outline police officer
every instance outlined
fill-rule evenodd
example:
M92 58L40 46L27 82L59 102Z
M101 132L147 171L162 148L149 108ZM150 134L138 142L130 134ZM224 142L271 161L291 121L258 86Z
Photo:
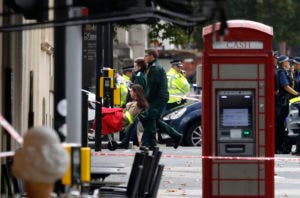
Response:
M274 88L275 88L274 92L275 94L275 98L277 97L279 89L278 91L278 76L277 78L278 71L279 67L278 69L278 64L277 60L279 56L278 51L273 51L274 64L274 68L275 74L274 73L275 78L274 79L275 83Z
M122 76L118 76L117 79L117 87L119 87L121 91L121 106L124 107L125 107L127 100L128 88L131 83L130 78L131 80L133 70L133 66L126 66L125 68L124 66L122 70L123 72Z
M295 88L294 88L299 94L300 90L300 57L294 57L292 64L294 65L294 81L295 83L294 82ZM291 154L300 155L300 139L297 139L296 144L296 148L295 152L294 152ZM295 105L298 109L298 114L300 118L300 104L298 103L299 104L295 104Z
M148 65L147 76L146 97L149 103L149 108L141 114L140 119L142 122L144 128L144 132L142 138L142 146L148 147L152 150L156 145L156 135L157 127L156 129L157 124L164 124L160 119L161 115L164 110L169 99L167 80L166 72L164 70L162 66L157 59L159 55L155 49L146 49L144 59ZM182 136L177 132L167 125L162 125L166 127L166 131L176 142L175 147L177 148L180 142Z
M275 111L275 152L278 153L288 153L290 152L290 148L284 146L285 140L287 137L284 125L285 119L289 112L289 99L294 96L298 96L300 94L291 87L293 83L289 77L289 72L290 66L289 61L289 57L284 55L280 55L277 60L279 68L277 73L278 83L279 92L275 102L276 102Z
M168 84L168 90L170 95L169 100L167 104L166 109L167 110L180 105L184 103L185 102L184 98L185 94L189 92L190 88L190 85L185 77L182 72L182 65L183 67L181 60L174 59L176 60L171 61L171 69L167 72Z

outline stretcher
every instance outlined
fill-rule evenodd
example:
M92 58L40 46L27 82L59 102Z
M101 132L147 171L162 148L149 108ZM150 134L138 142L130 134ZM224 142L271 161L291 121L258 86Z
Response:
M122 131L126 134L130 128L134 123L134 120L138 115L134 117L130 117L123 108L110 108L102 107L102 124L101 135L107 135L108 141L107 148L110 150L115 150L118 148L118 144L113 138L112 134L115 133ZM123 128L122 127L122 121L124 116L128 117L129 123L129 124ZM96 132L96 122L95 118L93 123L92 130Z

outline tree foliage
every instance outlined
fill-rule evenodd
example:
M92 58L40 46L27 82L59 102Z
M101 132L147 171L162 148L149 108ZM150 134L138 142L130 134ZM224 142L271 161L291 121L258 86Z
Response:
M158 23L150 25L151 32L150 30L149 35L149 37L151 41L151 42L155 42L158 40L164 40L169 39L170 43L175 45L176 46L181 46L184 48L188 48L188 45L192 42L192 38L191 35L192 29L190 28L182 28L174 25L170 23Z
M291 48L300 42L300 28L299 24L300 18L300 0L227 0L225 6L227 19L238 19L253 20L273 27L274 33L274 41L278 43L282 42L286 42ZM152 29L149 35L151 39L171 39L171 42L176 45L189 46L193 46L201 49L202 37L202 27L208 24L202 24L198 26L190 28L185 28L176 26L170 23L164 24L155 24L151 26ZM209 21L209 23L213 23L213 21Z

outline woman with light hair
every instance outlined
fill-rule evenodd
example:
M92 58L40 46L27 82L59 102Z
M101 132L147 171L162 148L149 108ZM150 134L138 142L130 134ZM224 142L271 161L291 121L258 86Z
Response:
M42 127L35 127L26 132L24 139L23 145L20 149L16 151L13 162L12 171L15 177L23 179L25 182L25 189L27 193L27 197L32 198L45 198L50 197L53 190L54 183L64 175L67 170L69 163L69 155L66 150L62 145L56 132L56 131L50 128Z

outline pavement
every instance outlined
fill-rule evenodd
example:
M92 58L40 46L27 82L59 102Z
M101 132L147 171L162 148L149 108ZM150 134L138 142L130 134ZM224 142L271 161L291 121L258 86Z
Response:
M164 164L165 166L157 198L202 198L202 165L201 154L202 152L201 147L180 147L177 149L170 147L160 146L163 155L161 156L160 164ZM275 166L275 198L300 198L300 160L298 161L299 156L293 156L289 154L276 155ZM129 176L134 155L138 150L138 148L128 149L129 150L122 149L118 149L114 151L111 151L104 149L100 152L105 155L97 155L95 152L92 157L92 163L109 162L115 164L120 164L124 165L123 170L128 173L124 175L112 175L106 178L106 181L115 181L122 182L126 185ZM296 160L292 160L294 157Z

